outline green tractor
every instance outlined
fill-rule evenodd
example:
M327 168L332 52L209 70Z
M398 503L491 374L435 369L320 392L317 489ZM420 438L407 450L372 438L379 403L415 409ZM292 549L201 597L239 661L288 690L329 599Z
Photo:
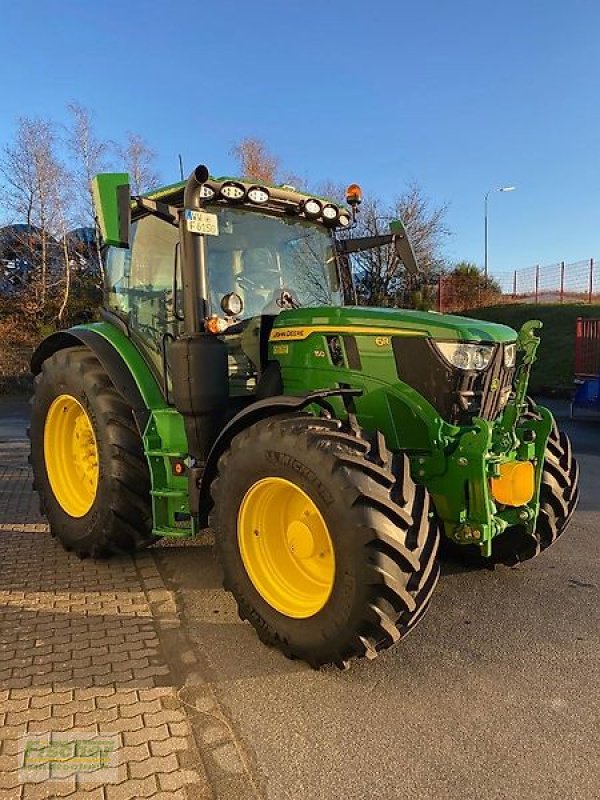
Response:
M104 242L105 302L101 321L56 333L43 341L32 358L35 387L30 434L34 482L53 535L81 557L103 557L148 546L162 537L191 537L210 525L226 586L262 640L315 667L332 662L344 667L353 656L372 658L407 634L425 614L437 581L439 540L480 563L512 565L538 555L566 529L578 499L578 471L567 435L559 432L550 412L526 397L529 375L539 341L533 321L518 332L501 325L437 313L356 306L351 277L351 254L371 248L390 246L408 271L416 269L414 254L401 222L393 222L388 235L352 238L359 187L351 187L347 207L285 187L211 176L200 165L187 181L131 198L127 174L102 174L94 180L97 215Z

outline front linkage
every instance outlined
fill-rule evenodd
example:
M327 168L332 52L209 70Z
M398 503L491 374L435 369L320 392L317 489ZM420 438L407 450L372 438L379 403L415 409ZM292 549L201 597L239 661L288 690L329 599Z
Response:
M520 525L529 535L534 533L539 511L539 500L546 444L553 425L553 417L546 408L536 407L536 414L523 417L531 405L526 396L530 375L540 340L535 331L542 326L539 321L529 321L520 329L517 342L518 365L511 396L500 418L493 423L476 417L468 431L441 421L435 449L428 455L415 456L412 461L414 478L426 485L433 497L448 538L460 545L478 545L481 556L492 556L492 540L511 526ZM531 468L524 465L533 465L533 493L529 500L515 505L498 503L492 490L492 481L503 481L503 465L516 464L527 473L523 480L531 485Z

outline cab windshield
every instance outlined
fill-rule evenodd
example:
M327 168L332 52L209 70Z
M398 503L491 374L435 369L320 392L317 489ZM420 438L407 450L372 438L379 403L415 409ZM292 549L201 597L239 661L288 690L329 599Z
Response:
M218 207L209 209L218 216L219 236L206 236L207 267L209 282L211 313L221 315L220 302L225 293L234 292L242 298L244 307L240 317L244 319L265 315L275 315L290 305L309 306L342 305L342 299L332 236L328 229L300 219L276 217L260 212Z

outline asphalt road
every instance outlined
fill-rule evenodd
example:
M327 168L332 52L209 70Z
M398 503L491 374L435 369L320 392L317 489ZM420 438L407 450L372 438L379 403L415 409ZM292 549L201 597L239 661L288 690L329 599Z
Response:
M205 539L194 545L173 543L154 550L163 576L176 592L185 633L201 660L200 680L210 685L246 761L248 780L238 797L283 800L397 798L473 800L503 798L596 800L600 795L600 422L573 422L560 418L560 425L571 434L581 464L582 501L569 532L543 556L515 569L471 571L446 564L429 613L410 637L372 662L354 662L346 673L333 668L315 672L262 645L249 625L238 621L233 600L221 588L221 577ZM19 410L9 418L9 407L0 403L0 437L19 428Z

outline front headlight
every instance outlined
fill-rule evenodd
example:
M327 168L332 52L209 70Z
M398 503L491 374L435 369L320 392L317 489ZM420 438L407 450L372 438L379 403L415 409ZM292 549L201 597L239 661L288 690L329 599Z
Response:
M516 343L511 343L504 346L504 365L506 368L510 368L514 367L516 360Z
M444 342L434 341L435 345L445 359L456 368L467 371L472 370L481 371L487 368L491 361L494 351L494 347L492 346L470 343Z

